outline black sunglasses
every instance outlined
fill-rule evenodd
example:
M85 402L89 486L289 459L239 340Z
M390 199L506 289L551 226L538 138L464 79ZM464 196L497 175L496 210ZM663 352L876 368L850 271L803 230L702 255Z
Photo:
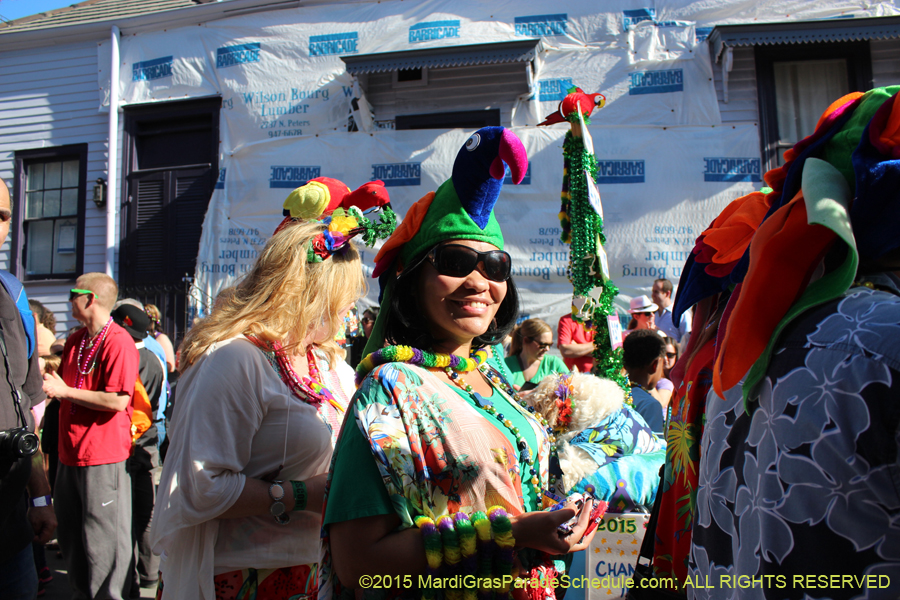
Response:
M672 359L673 359L677 357L677 353L675 352L666 352L666 357Z
M530 342L532 342L537 344L539 348L539 349L546 350L553 346L552 342L550 343L543 343L529 337L530 338L525 338Z
M456 244L445 244L436 247L429 252L428 258L440 274L453 277L465 277L477 268L480 262L483 266L482 274L488 279L497 282L503 282L509 278L511 270L511 258L509 254L500 250L495 250L484 252L479 252L469 247Z

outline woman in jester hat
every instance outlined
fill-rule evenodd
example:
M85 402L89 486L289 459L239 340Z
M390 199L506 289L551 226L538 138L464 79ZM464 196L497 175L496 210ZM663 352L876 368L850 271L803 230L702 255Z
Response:
M545 423L521 403L512 387L486 360L485 347L498 343L512 328L517 314L517 293L510 275L510 261L493 208L501 189L506 162L516 183L522 180L528 163L522 142L508 129L488 126L473 134L456 156L451 178L414 204L399 227L376 256L375 276L381 276L382 306L366 351L373 351L358 365L357 376L363 378L342 428L327 486L319 596L326 600L365 585L368 576L393 576L392 596L440 596L439 583L419 589L419 582L459 575L464 589L448 590L447 597L508 597L514 575L533 576L553 574L557 566L550 557L586 548L591 536L586 536L592 501L586 502L578 513L571 507L540 513L542 493L547 486L551 439ZM568 535L559 534L556 527L574 518L574 527ZM554 597L553 587L535 592L542 597Z
M352 371L346 388L338 369L346 364L336 357L335 333L343 326L343 316L366 289L359 254L349 240L360 233L371 239L378 227L357 208L337 208L321 221L288 216L262 250L254 266L208 317L192 328L184 343L178 398L151 533L154 552L162 554L159 591L162 599L219 600L253 597L259 600L286 600L299 594L315 598L322 504L327 470L332 456L333 432L338 430L354 387Z

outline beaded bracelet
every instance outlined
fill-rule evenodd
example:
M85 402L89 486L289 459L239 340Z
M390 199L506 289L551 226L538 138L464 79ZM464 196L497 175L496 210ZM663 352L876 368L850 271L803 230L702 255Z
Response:
M293 511L300 511L305 510L308 502L307 489L305 482L291 480L290 483L292 487L295 503Z
M453 515L455 526L459 541L462 559L462 574L465 576L472 576L476 575L478 565L477 544L477 534L473 525L468 516L463 512L458 512ZM465 600L474 600L477 596L477 591L475 587L465 587L463 590L463 596Z
M445 566L444 571L445 576L452 578L458 575L460 571L461 555L460 545L458 536L454 526L454 521L450 516L444 515L437 520L436 524L440 532L443 545ZM460 600L462 597L462 591L457 588L449 588L444 591L445 598L448 600Z
M427 568L426 574L437 579L440 575L440 570L443 559L442 539L440 533L433 520L425 516L420 516L415 518L414 522L421 532L425 549ZM429 600L435 597L437 592L435 586L425 586L422 590L423 599Z
M514 554L515 540L512 534L512 526L507 512L502 506L494 506L489 509L489 517L494 541L498 548L497 554L494 560L494 572L501 577L512 573ZM509 597L509 584L504 584L495 597L500 600Z
M491 580L493 556L495 548L495 544L492 539L491 535L490 522L486 514L482 511L477 511L471 515L471 521L476 532L477 538L478 555L477 564L477 576L482 584L477 595L484 600L489 600L493 598L493 590L488 586Z

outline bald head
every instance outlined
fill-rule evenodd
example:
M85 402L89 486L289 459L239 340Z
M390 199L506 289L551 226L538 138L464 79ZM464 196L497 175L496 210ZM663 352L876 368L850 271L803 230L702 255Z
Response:
M11 208L9 191L4 181L0 178L0 247L4 243L8 235L12 213L11 212Z

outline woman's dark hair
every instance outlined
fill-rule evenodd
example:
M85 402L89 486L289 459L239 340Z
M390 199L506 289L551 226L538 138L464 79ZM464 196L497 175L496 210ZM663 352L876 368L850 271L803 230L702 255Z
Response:
M422 311L418 304L418 296L417 287L424 258L430 249L410 262L412 268L403 273L395 283L384 329L384 338L389 344L410 346L415 348L426 349L431 347L434 341ZM483 334L473 339L473 349L500 343L515 327L519 311L518 291L511 276L507 281L507 292L489 329Z

